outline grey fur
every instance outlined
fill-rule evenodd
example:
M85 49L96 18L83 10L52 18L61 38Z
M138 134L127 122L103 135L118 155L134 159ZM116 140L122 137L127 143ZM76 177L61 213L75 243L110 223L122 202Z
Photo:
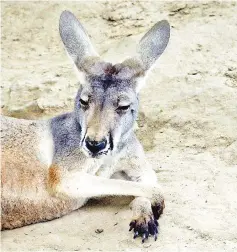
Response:
M142 61L146 69L148 69L151 67L164 51L166 47L168 44L170 36L170 27L169 23L165 20L162 20L154 25L142 38L139 43L138 51Z
M89 38L89 37L84 28L81 24L71 12L67 11L63 11L60 17L59 26L59 31L63 42L69 54L72 58L75 63L75 64L79 65L83 58L87 56L95 56L97 55L94 50Z
M80 148L81 144L81 127L79 123L77 121L74 113L68 113L55 117L50 120L51 130L53 136L54 148L54 155L55 157L60 156L60 157L69 155L76 149Z

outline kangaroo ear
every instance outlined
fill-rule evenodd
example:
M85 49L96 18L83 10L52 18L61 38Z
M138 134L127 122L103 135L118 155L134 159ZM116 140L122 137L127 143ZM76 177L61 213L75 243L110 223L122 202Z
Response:
M98 57L98 55L94 49L89 38L89 37L84 28L74 15L71 12L67 11L63 11L60 17L59 26L59 30L61 38L67 51L69 55L73 60L76 65L80 70L82 62L83 60L84 62L84 60L92 57L94 59Z
M137 51L138 55L127 59L120 64L120 78L126 78L135 79L135 83L134 87L137 93L139 92L141 88L145 81L145 77L147 72L164 51L169 41L170 35L170 26L168 21L164 20L157 23L143 36L138 45Z
M138 53L141 61L145 70L147 70L151 67L164 51L169 41L170 35L170 26L168 22L169 21L163 20L154 25L142 38L139 43L138 49Z

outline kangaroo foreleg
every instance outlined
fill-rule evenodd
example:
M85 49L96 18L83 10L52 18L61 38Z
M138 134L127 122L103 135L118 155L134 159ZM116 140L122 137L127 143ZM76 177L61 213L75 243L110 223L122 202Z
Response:
M142 236L142 242L144 242L148 237L150 235L154 236L155 240L157 239L158 229L158 220L160 216L163 212L164 206L165 208L164 201L164 197L153 197L152 199L147 197L136 197L130 204L133 215L132 220L130 224L130 230L134 230L134 239L138 236ZM157 186L157 182L156 175L154 171L147 162L143 162L142 167L138 167L130 169L124 171L131 180L143 185Z
M60 197L79 198L85 198L105 196L115 195L128 196L132 196L145 197L151 200L158 198L162 199L163 198L161 190L157 185L147 185L130 181L119 180L109 179L88 174L83 172L75 171L68 172L63 172L55 166L51 166L49 173L49 177L48 181L50 191L56 196Z

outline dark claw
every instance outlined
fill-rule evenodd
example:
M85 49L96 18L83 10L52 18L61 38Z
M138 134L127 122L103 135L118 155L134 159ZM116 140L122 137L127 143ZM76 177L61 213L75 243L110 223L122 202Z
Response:
M130 226L129 230L130 232L133 228L134 230L134 239L135 239L139 236L143 237L142 238L142 243L144 243L146 239L148 239L150 233L153 237L154 236L155 241L157 240L158 230L158 225L159 227L158 221L150 217L150 220L148 221L145 219L141 221L133 221L129 224Z
M149 234L149 232L147 230L146 233L143 234L142 244L143 243L144 243L147 238L148 240Z
M130 226L129 231L130 231L135 228L136 221L132 221L129 225Z
M155 233L154 238L155 242L157 239L157 233Z
M156 225L154 220L152 219L148 222L148 226L149 232L151 235L154 235L156 230L157 230L157 225Z
M134 221L130 222L129 226L134 226L136 222L137 221Z
M138 231L136 231L133 238L136 239L138 236Z
M142 234L144 235L141 237L143 237L142 242L143 244L146 238L146 234Z

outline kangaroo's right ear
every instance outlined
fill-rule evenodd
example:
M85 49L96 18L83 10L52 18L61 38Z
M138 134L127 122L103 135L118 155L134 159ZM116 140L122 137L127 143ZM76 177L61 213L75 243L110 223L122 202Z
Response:
M73 60L79 70L86 71L85 66L86 65L88 69L90 65L94 64L95 62L99 61L98 55L94 49L89 38L89 37L84 28L75 16L71 12L67 11L63 11L60 17L59 26L59 30L61 38L67 51L69 55Z

